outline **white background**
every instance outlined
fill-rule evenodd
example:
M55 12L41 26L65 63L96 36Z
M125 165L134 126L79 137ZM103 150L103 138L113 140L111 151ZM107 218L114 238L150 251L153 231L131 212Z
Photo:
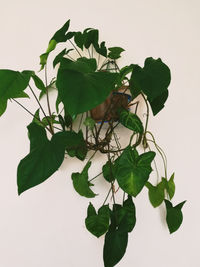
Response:
M199 250L200 237L199 192L200 180L199 173L199 138L200 58L200 2L196 0L138 0L64 1L60 0L54 1L40 0L30 1L1 1L0 12L0 68L9 68L15 70L21 70L28 69L39 70L39 56L46 48L49 40L57 29L63 25L70 17L72 30L82 30L88 27L98 28L100 32L100 39L107 41L108 46L122 46L125 50L122 65L133 63L142 65L146 57L161 58L171 68L172 80L169 90L170 95L165 108L154 118L150 119L150 129L155 134L158 143L165 151L168 157L168 166L169 174L175 171L175 180L177 189L173 204L188 200L183 209L184 217L183 226L175 233L170 235L164 221L163 207L155 210L149 203L146 188L135 200L137 211L137 225L129 237L129 243L125 256L117 266L122 267L145 267L149 266L160 267L200 267ZM0 267L77 267L84 266L103 267L102 253L103 245L103 238L94 238L84 227L87 206L89 201L79 196L73 189L70 175L72 171L81 170L83 163L77 160L66 161L59 171L43 184L17 197L16 171L19 160L27 154L29 149L26 126L30 123L31 117L13 103L8 105L7 111L0 119ZM90 176L97 174L104 159L98 156ZM103 182L97 181L94 191L99 193L108 187ZM92 202L98 208L105 198L105 193ZM34 112L37 104L31 104L27 99L22 102ZM163 176L162 165L160 171Z

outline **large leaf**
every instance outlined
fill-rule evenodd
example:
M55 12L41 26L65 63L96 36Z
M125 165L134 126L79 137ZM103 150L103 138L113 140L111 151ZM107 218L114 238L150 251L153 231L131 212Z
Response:
M153 206L153 207L157 207L160 206L160 205L163 201L165 197L165 193L164 192L165 188L165 184L163 180L156 186L154 186L149 182L146 183L146 187L148 188L148 192L149 198L150 201Z
M87 214L87 218L85 219L85 223L87 230L97 237L99 237L105 233L108 229L109 227L110 213L109 206L107 205L103 205L98 211L98 215L93 205L90 203L88 207Z
M127 128L138 133L142 134L144 130L143 127L142 123L138 116L137 115L132 113L125 109L121 109L119 113L120 114L119 119L120 123L126 127Z
M7 105L7 103L8 99L22 97L27 97L27 95L23 92L27 87L29 83L30 79L30 74L25 72L21 72L10 70L5 69L1 69L0 72L0 116L5 112Z
M182 223L183 219L183 215L181 210L186 201L184 201L180 203L174 207L173 206L171 202L167 200L165 200L165 203L167 211L166 219L167 223L170 233L170 234L178 230L180 226Z
M56 171L58 170L64 159L65 149L65 145L64 140L65 132L59 132L54 135L50 141L47 138L43 128L34 123L34 124L29 125L29 132L31 143L31 151L25 158L21 160L18 166L17 175L18 193L20 194L26 190L35 186L43 182L48 178Z
M72 173L72 175L73 185L75 189L80 195L88 198L92 198L96 196L96 195L90 188L90 186L94 186L88 180L88 169L90 168L91 164L91 162L88 162L81 173Z
M102 72L95 72L96 68L96 60L94 59L81 58L74 62L64 58L61 62L57 77L57 85L59 97L63 103L65 107L71 115L82 113L86 111L90 110L98 105L104 101L109 94L115 87L115 82L118 76L116 73Z
M112 267L116 265L122 258L124 255L125 254L128 242L128 233L124 231L120 231L120 229L108 229L110 230L106 233L104 247L103 252L104 266L107 267Z
M146 183L152 170L151 165L151 163L155 156L155 152L147 152L140 155L139 156L137 152L134 148L134 151L129 145L123 152L120 157L116 160L115 165L116 165L115 172L115 176L117 180L120 187L127 193L132 196L136 197L140 192Z
M137 65L133 65L133 71L131 76L130 85L131 92L134 97L138 95L141 92L145 93L150 104L154 115L156 115L164 106L165 101L167 100L168 94L168 87L170 83L171 78L170 71L167 65L163 63L160 58L156 60L152 58L146 58L144 68L142 68Z

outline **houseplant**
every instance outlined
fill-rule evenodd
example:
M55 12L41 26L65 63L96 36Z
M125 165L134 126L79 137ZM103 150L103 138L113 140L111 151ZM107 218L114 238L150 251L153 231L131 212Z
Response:
M134 228L136 221L136 212L133 200L145 187L148 189L149 199L153 207L158 207L165 201L167 223L170 233L174 232L180 227L183 217L181 210L185 201L173 206L171 202L175 192L174 173L168 178L166 157L163 151L156 142L154 136L148 129L149 115L152 110L154 116L161 111L168 97L168 87L170 83L170 70L160 59L146 58L143 68L135 64L120 68L117 63L124 49L119 47L113 47L107 48L105 42L99 42L99 35L98 30L90 28L86 29L82 32L69 32L69 20L52 37L45 53L40 56L41 71L45 71L45 77L47 77L47 63L52 51L56 50L58 42L67 46L53 59L53 66L57 69L56 76L48 85L47 78L44 82L31 70L19 71L0 69L0 116L6 111L8 101L15 102L32 115L33 119L27 128L30 141L30 153L20 161L17 172L17 181L19 194L43 182L59 169L65 157L75 157L86 163L81 173L75 172L71 175L74 188L79 195L93 199L96 195L92 189L94 179L103 179L110 184L110 188L102 205L97 211L90 201L85 222L86 227L94 236L99 237L105 234L105 240L103 256L105 267L115 266L121 259L125 253L128 241L128 235ZM164 174L156 185L152 184L149 179L155 159L156 153L163 159ZM102 153L107 157L107 161L102 167L102 173L92 178L87 177L91 164L95 164L95 157L97 153ZM33 114L21 104L18 98L29 97L27 87L38 104L38 109ZM128 128L127 136L130 136L125 147L122 147L116 131L117 127L124 131ZM103 105L104 109L98 121L91 117L92 111L100 105ZM55 103L54 110L49 101L50 96L49 92L53 87L58 93ZM141 103L145 103L145 117L138 115L138 108ZM123 191L123 197L120 204L116 202L116 195L119 189ZM41 104L41 98L47 98L47 111ZM30 81L34 81L35 89L30 85ZM131 94L131 102L129 102L127 93ZM151 147L151 143L154 147L155 153ZM37 97L37 90L41 94ZM108 202L111 195L111 203Z

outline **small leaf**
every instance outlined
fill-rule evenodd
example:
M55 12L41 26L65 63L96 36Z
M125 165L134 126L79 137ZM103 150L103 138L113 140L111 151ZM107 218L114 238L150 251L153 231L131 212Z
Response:
M84 33L85 37L85 40L84 45L86 49L88 49L92 43L95 47L98 43L99 33L99 31L95 29L92 29Z
M100 46L98 45L94 45L96 52L105 57L107 57L107 49L105 45L105 42L101 42Z
M171 202L167 200L165 200L166 207L167 211L166 219L167 223L170 233L170 234L178 230L180 226L182 223L183 219L183 215L181 210L186 201L184 201L180 203L174 207L173 206Z
M112 267L116 265L122 258L124 255L125 254L128 242L128 233L123 231L120 231L120 229L116 229L112 230L111 229L106 233L104 247L103 252L104 266L107 267Z
M91 130L93 130L96 123L95 120L94 121L91 117L87 117L84 122L84 125L90 129Z
M25 71L21 72L10 70L5 69L1 69L0 72L0 82L1 80L0 87L0 116L5 112L7 105L7 103L8 99L22 97L27 97L27 95L23 92L27 87L29 83L31 75L29 71L27 72Z
M129 145L123 152L120 156L115 162L115 176L117 180L120 187L127 193L132 196L136 197L140 192L143 188L149 178L149 176L152 170L151 166L151 162L152 162L155 156L155 153L150 151L142 154L139 157L136 149L133 150Z
M114 166L112 162L111 161L107 161L106 164L104 164L102 168L103 174L104 177L106 181L111 182L113 182L115 180L114 173Z
M137 115L132 113L125 109L121 109L119 113L119 119L120 123L126 127L127 128L138 133L142 134L144 130L143 127L142 123L138 116Z
M156 207L160 206L160 205L163 201L165 197L164 191L165 187L165 182L164 184L163 179L157 186L153 186L152 184L148 182L146 183L146 187L147 187L149 191L148 190L149 199L151 203L154 206L152 207Z
M99 237L107 232L109 225L110 213L109 206L107 205L102 206L98 211L98 213L97 215L95 209L91 203L90 203L88 207L88 214L86 219L85 222L86 227L88 230L90 232L97 237Z
M73 185L78 194L79 193L82 196L84 196L88 198L92 198L96 196L96 195L89 187L93 185L88 181L88 169L90 168L91 164L91 162L88 162L81 173L72 173L72 175Z
M31 76L34 82L36 87L40 90L45 92L46 90L46 88L42 80L41 80L34 72Z
M163 180L165 181L165 185L168 195L169 193L170 200L172 199L175 193L175 189L174 176L175 174L173 173L168 182L167 179L163 178Z
M109 58L113 59L117 59L121 57L121 53L126 50L122 49L124 48L118 47L112 47L107 49L110 51L108 55Z

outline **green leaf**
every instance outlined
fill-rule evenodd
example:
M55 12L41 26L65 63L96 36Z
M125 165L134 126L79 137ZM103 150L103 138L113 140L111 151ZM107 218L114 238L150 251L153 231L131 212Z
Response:
M160 58L156 60L152 58L147 58L145 61L145 65L143 69L137 65L133 65L133 71L131 76L130 85L130 89L133 96L135 97L141 92L145 93L150 104L154 115L156 115L164 106L165 101L167 100L168 94L168 87L170 83L171 78L170 71L167 65L163 63Z
M57 82L58 94L61 100L68 111L70 115L75 115L90 110L98 105L104 101L109 94L115 87L115 82L118 76L116 73L102 72L95 72L96 65L96 61L93 59L86 59L86 58L73 62L65 58L61 62L57 77Z
M99 34L98 30L94 29L91 30L84 33L85 35L85 40L84 45L86 49L88 49L92 43L95 47L98 43Z
M109 58L113 59L117 59L121 57L121 53L126 50L122 49L124 48L118 47L112 47L107 49L110 51L108 55Z
M34 82L36 87L40 90L45 92L46 90L46 88L42 80L41 80L34 72L31 76Z
M60 62L63 58L63 57L69 53L69 52L75 50L73 49L68 49L67 52L65 48L64 50L61 51L55 58L53 62L53 66L55 69L55 67L59 62L60 64Z
M120 231L120 229L111 229L106 233L104 247L103 252L104 266L107 267L112 267L116 265L122 258L124 255L125 254L128 242L128 233L123 231Z
M165 200L165 203L167 211L166 219L167 223L170 233L170 234L178 230L180 226L182 223L183 219L183 215L181 210L186 201L184 201L180 203L174 207L173 206L171 202L167 200Z
M77 46L82 50L83 50L83 46L85 42L86 38L86 35L80 32L76 32L74 36L74 40Z
M110 213L109 206L107 205L102 206L98 211L98 214L96 214L96 211L92 204L90 203L88 207L88 212L86 220L85 218L85 223L87 230L97 237L99 237L107 232L109 225Z
M68 20L53 36L49 42L49 44L45 53L43 53L40 57L41 70L43 69L46 64L50 51L51 53L56 47L57 43L64 42L65 42L73 37L73 34L68 35L67 32L69 28L70 22L70 20Z
M38 148L44 144L47 140L46 131L43 127L39 125L34 122L33 122L27 126L28 132L29 132L30 146L30 152L31 152L36 148Z
M96 123L95 120L94 121L91 117L87 117L84 122L84 125L90 129L91 130L93 130Z
M105 42L101 42L100 46L98 45L93 46L95 47L96 52L105 57L107 57L107 49L105 45Z
M149 199L150 201L153 206L153 207L157 207L160 206L160 205L163 201L165 197L164 191L165 189L165 184L163 180L156 186L153 186L152 184L148 182L146 184L147 189L148 187L148 191Z
M114 166L112 162L108 160L106 163L107 164L104 164L102 168L103 174L104 177L106 181L111 182L113 182L115 180L114 173Z
M0 116L5 112L7 105L7 103L8 99L22 97L27 97L27 95L23 92L27 87L29 83L30 79L30 74L29 74L25 72L12 71L14 70L1 69L0 72Z
M19 195L26 190L31 188L43 182L51 176L61 165L64 159L65 148L65 144L63 142L63 137L65 133L58 132L54 135L50 141L47 138L44 132L43 128L35 124L31 124L29 127L29 131L31 142L31 151L25 158L21 160L18 166L17 174L17 178L18 190Z
M134 229L136 222L136 215L135 206L132 200L132 198L131 196L127 196L129 197L124 201L123 206L116 204L113 205L112 218L112 227L114 227L120 229L120 231L129 232L130 232Z
M80 195L88 198L92 198L96 196L96 194L89 188L94 184L91 184L88 180L88 169L90 168L91 164L91 162L88 162L81 173L72 173L72 175L73 185L75 189Z
M67 153L72 157L76 157L81 160L84 160L86 156L87 152L87 148L83 135L82 131L81 130L77 133L70 131L66 132L66 141L65 139Z
M143 127L142 123L138 116L137 115L132 113L125 109L121 109L119 112L119 119L120 123L126 127L127 128L138 133L142 134L144 130Z
M170 198L170 200L172 199L175 193L175 189L174 176L175 174L173 173L170 178L168 182L166 178L162 178L165 183L165 187Z
M115 176L117 180L120 187L127 193L132 196L136 197L140 192L143 188L147 181L152 170L151 166L151 162L152 162L155 156L155 152L147 152L140 155L138 155L137 151L132 149L129 145L123 152L120 156L115 162Z

